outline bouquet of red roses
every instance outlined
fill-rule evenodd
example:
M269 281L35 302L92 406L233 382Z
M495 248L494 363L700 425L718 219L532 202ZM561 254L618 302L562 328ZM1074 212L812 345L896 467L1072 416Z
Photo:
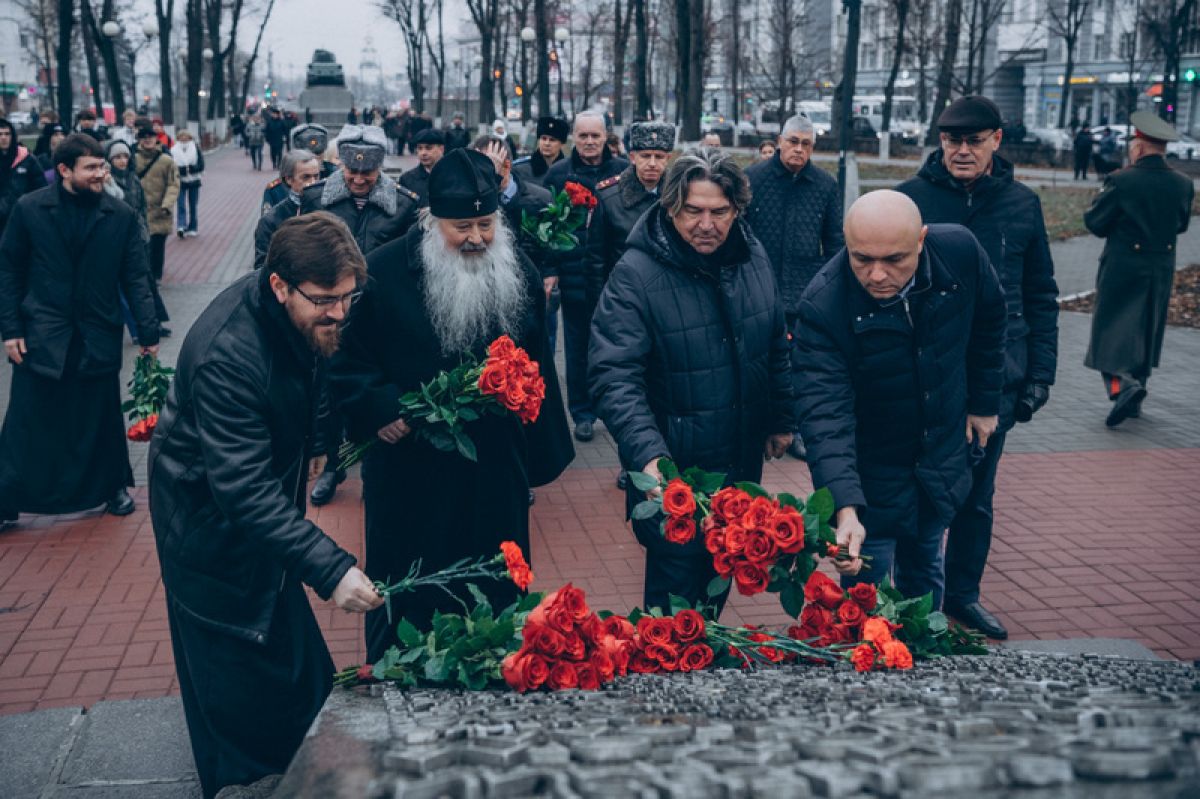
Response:
M522 212L521 230L543 248L552 251L569 251L578 247L579 243L576 231L585 224L590 213L598 201L594 194L586 187L576 182L568 181L550 204L535 216Z
M128 385L130 390L131 398L122 404L122 409L133 423L127 431L127 437L133 441L150 441L157 423L159 413L164 405L175 370L162 365L154 355L147 353L138 357L132 377Z
M474 462L477 458L475 446L465 430L465 424L479 419L486 414L501 415L512 412L526 425L537 420L545 393L545 383L537 363L507 335L502 335L490 344L487 357L483 363L470 359L400 397L399 414L413 429L413 434L427 440L437 449L448 452L457 451L465 458ZM346 469L358 462L373 444L373 440L363 443L346 442L339 452L341 469Z

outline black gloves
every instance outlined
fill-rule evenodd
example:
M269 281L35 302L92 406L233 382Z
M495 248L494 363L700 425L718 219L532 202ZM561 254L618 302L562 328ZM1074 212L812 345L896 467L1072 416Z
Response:
M1047 403L1049 395L1049 386L1037 383L1031 383L1024 386L1017 400L1014 411L1015 421L1020 422L1028 422L1036 412Z

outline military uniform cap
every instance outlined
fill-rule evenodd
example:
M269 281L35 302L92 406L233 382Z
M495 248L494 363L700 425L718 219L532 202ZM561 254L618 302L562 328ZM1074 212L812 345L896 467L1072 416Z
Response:
M439 160L429 174L429 210L434 217L445 219L469 219L493 214L499 206L498 178L492 161L485 155L472 149L456 148Z
M328 146L329 131L323 126L311 123L307 123L298 126L292 132L292 144L294 148L304 149L319 155L323 154Z
M538 119L536 132L538 137L546 135L551 136L564 143L567 141L569 133L569 126L566 120L558 117L550 116L543 116Z
M675 139L675 129L673 125L663 122L648 122L636 122L630 127L628 149L632 151L652 150L670 151L674 149Z
M985 130L996 130L1001 128L1003 123L999 109L993 101L981 95L968 95L953 101L938 117L937 124L940 131L948 133L969 133Z
M368 172L381 168L386 154L387 139L382 129L377 126L348 125L343 127L336 140L339 159L350 170L360 172Z
M1130 122L1136 130L1139 137L1162 142L1170 142L1179 140L1179 134L1171 124L1149 111L1137 111L1130 116Z

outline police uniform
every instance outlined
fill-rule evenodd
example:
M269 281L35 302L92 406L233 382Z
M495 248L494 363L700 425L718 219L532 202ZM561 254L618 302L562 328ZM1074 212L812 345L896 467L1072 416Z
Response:
M427 208L428 204L430 171L419 163L402 174L399 180L400 185L408 189L420 197L419 206ZM412 143L414 148L420 145L441 145L444 152L446 145L446 138L442 131L431 128L421 131L413 138Z
M1159 364L1175 267L1177 235L1188 229L1194 192L1193 181L1170 167L1162 154L1149 154L1128 167L1108 175L1102 189L1083 218L1091 233L1106 239L1098 274L1090 342L1085 365L1102 373L1113 407L1106 423L1111 427L1138 416L1152 368ZM1130 117L1139 137L1156 142L1177 141L1178 133L1166 122L1149 112L1137 112Z
M565 157L562 152L554 162L547 162L536 148L532 154L515 160L512 166L512 174L521 181L543 186L546 173L552 165ZM537 119L536 134L538 138L544 135L552 136L565 144L569 134L569 126L565 119L547 116Z

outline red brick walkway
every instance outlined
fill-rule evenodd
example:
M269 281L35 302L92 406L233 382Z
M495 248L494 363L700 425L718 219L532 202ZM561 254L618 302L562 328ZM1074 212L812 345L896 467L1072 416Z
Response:
M1137 639L1165 657L1200 659L1200 554L1195 541L1200 502L1193 493L1200 470L1200 449L1007 455L1001 466L995 548L985 580L985 594L1016 638L1111 637ZM102 699L156 697L177 691L149 515L141 509L125 520L103 515L47 518L23 517L23 527L0 536L0 714L64 705L88 705ZM533 514L535 587L549 588L569 579L587 591L593 607L624 609L640 602L643 556L621 518L622 502L609 469L570 469L557 483L539 491ZM362 552L360 485L352 479L343 486L333 504L312 513L315 521L351 551ZM361 661L360 620L315 600L314 606L338 665ZM771 598L733 596L725 620L779 624L786 619ZM774 490L809 491L807 469L791 460L769 466L766 484Z

